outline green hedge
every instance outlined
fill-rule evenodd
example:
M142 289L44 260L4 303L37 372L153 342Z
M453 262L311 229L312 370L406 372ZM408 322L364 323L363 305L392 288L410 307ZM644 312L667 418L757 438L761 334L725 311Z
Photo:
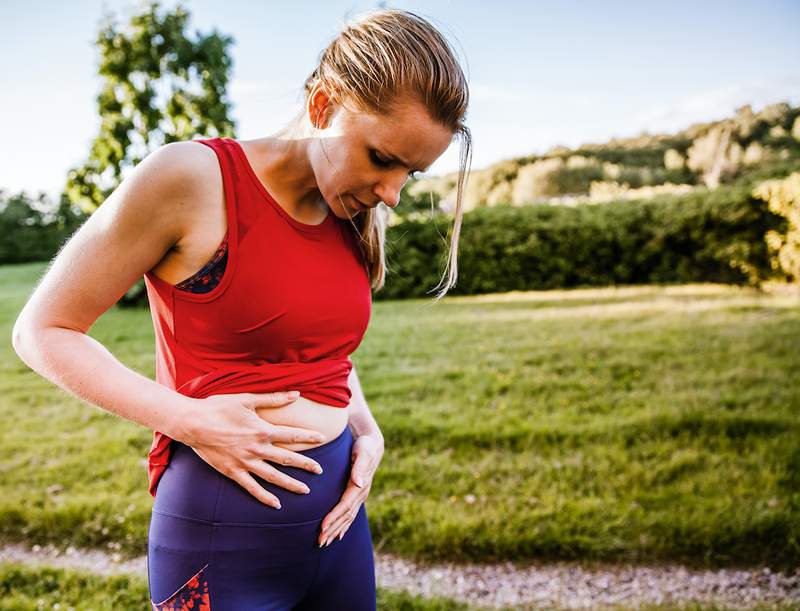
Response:
M688 195L662 197L645 201L623 201L595 205L567 206L537 205L521 207L501 206L477 209L464 215L459 246L458 283L449 295L618 284L713 282L736 284L756 284L772 275L765 235L770 230L786 232L786 219L770 211L767 203L753 197L749 184L712 191L700 190ZM442 216L432 220L407 220L390 228L386 238L389 273L385 287L374 298L424 297L439 282L453 219Z
M0 264L19 263L50 260L69 237L88 217L71 206L63 197L57 207L48 202L44 194L40 194L38 200L33 199L23 192L7 197L4 191L0 188Z
M520 207L504 206L478 208L464 215L459 247L457 284L449 295L621 284L716 282L734 284L755 284L774 275L765 236L769 230L783 235L788 231L786 219L770 210L767 202L753 197L752 180L738 185L710 191L700 189L688 195L570 207L544 204ZM439 282L453 220L445 214L424 220L404 220L387 230L388 275L385 287L375 295L375 300L427 296ZM50 258L83 218L73 214L64 201L49 221L31 207L30 202L18 197L8 200L0 220L6 230L0 243L0 262L12 263ZM119 305L147 305L141 280L121 300Z

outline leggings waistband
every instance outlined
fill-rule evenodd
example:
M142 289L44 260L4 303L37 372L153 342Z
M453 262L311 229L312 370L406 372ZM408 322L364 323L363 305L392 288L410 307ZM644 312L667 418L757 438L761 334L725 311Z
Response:
M322 520L339 501L350 477L350 456L353 440L349 427L334 439L321 445L296 452L313 459L322 466L323 474L318 474L296 467L283 465L266 460L269 465L308 486L311 491L307 494L297 493L272 483L253 473L249 473L260 485L279 498L281 505L280 510L264 504L233 480L220 473L198 456L191 447L173 440L169 465L159 481L153 511L200 522L228 525L255 526L273 524L299 524Z

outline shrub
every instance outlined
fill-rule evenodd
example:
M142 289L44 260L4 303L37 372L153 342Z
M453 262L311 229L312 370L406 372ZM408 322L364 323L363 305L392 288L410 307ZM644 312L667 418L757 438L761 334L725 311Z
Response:
M768 208L766 201L752 196L749 186L722 187L714 191L699 190L686 195L661 196L645 201L617 201L606 204L574 206L531 205L520 208L506 205L477 209L464 215L460 241L458 283L450 294L466 294L616 284L707 282L756 285L774 275L765 236L769 231L784 232L786 220ZM385 287L375 298L422 297L437 284L443 267L444 240L451 227L447 216L438 216L439 221L419 220L402 222L390 228L387 237L390 272Z

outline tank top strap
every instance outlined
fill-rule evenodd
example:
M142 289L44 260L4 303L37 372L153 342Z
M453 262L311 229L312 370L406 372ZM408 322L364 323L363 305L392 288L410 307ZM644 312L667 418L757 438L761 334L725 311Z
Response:
M229 138L218 137L194 140L211 148L217 156L222 176L228 226L228 248L231 257L235 257L235 250L242 239L256 223L262 212L258 204L259 197L253 186L236 150L237 143Z

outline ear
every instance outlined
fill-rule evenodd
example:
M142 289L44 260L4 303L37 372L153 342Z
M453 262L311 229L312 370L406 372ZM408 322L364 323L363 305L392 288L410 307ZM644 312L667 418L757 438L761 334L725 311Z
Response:
M314 86L308 97L307 106L307 116L312 125L320 129L324 129L328 127L335 111L335 106L329 94L319 80Z

